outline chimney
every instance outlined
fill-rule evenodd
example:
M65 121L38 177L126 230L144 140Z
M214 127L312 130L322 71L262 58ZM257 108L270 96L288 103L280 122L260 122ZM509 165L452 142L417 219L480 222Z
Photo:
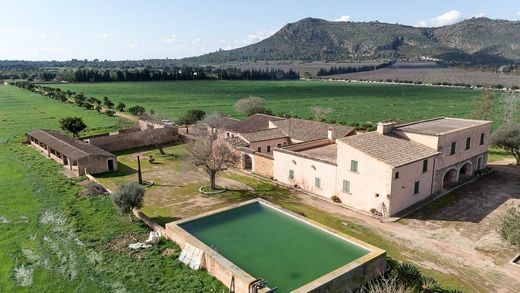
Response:
M393 121L382 121L378 123L377 128L377 132L380 134L384 135L388 134L392 132L394 128L396 123Z
M334 143L334 131L332 127L330 127L328 128L327 137L331 143Z

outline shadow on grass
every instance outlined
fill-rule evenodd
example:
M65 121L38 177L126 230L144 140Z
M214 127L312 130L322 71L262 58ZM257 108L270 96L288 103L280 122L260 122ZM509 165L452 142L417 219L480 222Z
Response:
M101 178L107 178L120 177L129 175L137 173L137 170L136 170L125 164L120 162L118 162L118 170L113 172L108 172L97 175L96 176L96 177Z

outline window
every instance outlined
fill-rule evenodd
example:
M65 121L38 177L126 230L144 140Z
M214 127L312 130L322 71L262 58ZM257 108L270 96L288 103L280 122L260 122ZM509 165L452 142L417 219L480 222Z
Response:
M279 143L278 142L277 147L281 147L281 144Z
M315 187L320 188L321 188L321 179L317 177L315 177Z
M465 150L466 148L466 150L470 149L471 145L471 137L467 137L466 142Z
M289 170L289 179L294 179L294 170Z
M343 180L343 190L341 190L345 193L350 193L350 181L346 180Z
M415 181L414 188L414 194L418 194L420 189L420 183L418 180L416 183Z
M267 146L267 152L270 152L271 150L271 146Z
M262 148L260 147L258 147L257 150L259 152L261 152Z
M351 171L354 172L358 172L358 161L352 160L351 161Z
M456 152L456 142L452 142L451 144L450 155L454 155Z
M483 145L484 143L485 134L483 133L481 133L480 140L480 145Z
M401 174L397 171L395 174L395 179L398 179L400 175Z
M424 160L423 161L423 170L422 168L423 173L427 172L428 170L428 160L426 159Z
M72 164L72 166L77 166L77 161L73 161Z
M230 136L230 133L228 132L227 131L226 135L229 139Z

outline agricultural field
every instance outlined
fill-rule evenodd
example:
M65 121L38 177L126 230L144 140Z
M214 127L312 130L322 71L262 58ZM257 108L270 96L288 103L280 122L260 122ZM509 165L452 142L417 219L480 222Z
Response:
M476 86L480 87L484 86L489 87L500 85L507 88L520 87L520 72L517 74L510 74L487 72L483 72L475 70L468 70L440 67L430 64L407 64L397 63L389 67L373 71L334 75L327 76L322 78L376 81L385 82L407 82L429 84L442 84L444 83Z
M41 155L33 148L23 145L24 133L36 128L58 129L58 119L68 115L81 117L89 127L87 135L116 129L117 119L59 102L11 86L0 86L0 185L2 189L0 196L0 273L0 292L160 292L222 292L225 286L204 272L192 271L177 260L180 248L171 242L164 241L147 251L131 251L126 247L130 243L147 238L148 228L137 222L131 222L128 216L119 215L115 210L109 197L76 197L82 188L78 183L84 179L68 179L61 174L62 167Z
M396 119L403 122L442 116L468 117L473 110L474 103L480 94L480 90L429 87L405 85L359 84L339 82L334 83L323 81L185 81L181 82L144 82L122 83L86 83L49 85L99 98L107 95L114 103L123 102L128 106L142 105L148 110L153 110L172 120L181 117L188 110L196 108L208 112L219 111L234 117L243 117L233 109L233 105L238 99L250 96L259 96L266 99L268 108L272 109L274 114L288 113L304 118L313 118L308 107L316 105L333 108L334 112L327 117L327 121L342 123L364 122L369 121L375 122L387 119Z

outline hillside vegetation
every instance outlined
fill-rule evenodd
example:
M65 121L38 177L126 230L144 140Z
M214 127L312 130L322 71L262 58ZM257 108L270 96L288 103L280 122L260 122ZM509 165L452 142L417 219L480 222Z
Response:
M424 56L437 58L458 63L485 64L504 64L520 60L520 22L482 18L474 18L455 24L438 28L422 28L397 24L392 24L376 22L333 22L320 19L308 18L288 24L272 36L258 43L241 48L227 51L221 51L200 56L181 60L186 63L193 63L204 64L234 62L252 62L266 60L300 60L311 61L370 60L385 58L392 58L415 59Z

